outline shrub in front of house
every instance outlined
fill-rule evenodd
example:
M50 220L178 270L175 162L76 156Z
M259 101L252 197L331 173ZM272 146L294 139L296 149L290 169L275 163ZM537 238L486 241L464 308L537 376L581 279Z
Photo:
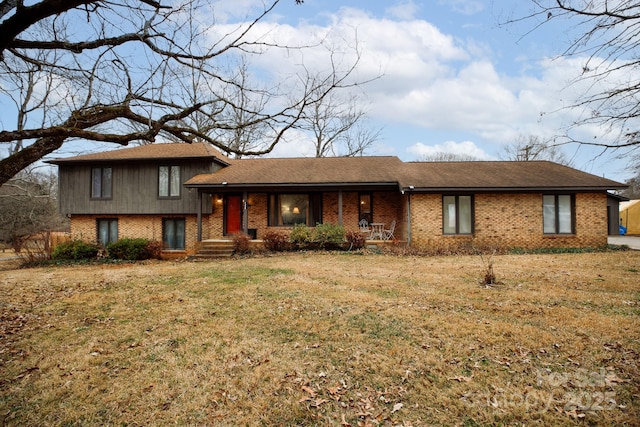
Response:
M249 252L251 238L248 234L244 233L238 233L233 236L234 253L239 254L245 254Z
M286 233L279 231L269 230L264 233L262 237L263 244L266 249L273 252L277 252L284 251L289 249L289 237Z
M55 260L84 260L95 259L99 253L100 247L94 244L85 242L81 240L73 240L71 241L63 242L56 246L53 251L51 257Z
M290 242L296 247L302 249L309 247L313 241L313 232L311 228L304 224L295 224L292 229L289 238Z
M159 243L150 241L148 239L140 238L123 238L115 242L108 244L106 248L107 253L110 258L124 260L142 260L154 258L159 258L161 248Z
M320 224L317 224L313 230L311 235L312 243L323 249L338 249L343 247L345 240L345 230L343 226L329 223L324 223Z
M343 226L329 223L321 223L312 228L309 227L304 224L298 224L294 226L291 232L290 239L291 243L300 249L310 248L321 249L335 249L342 248L345 242L345 230Z
M359 231L346 231L345 238L349 246L349 250L354 250L361 249L365 247L367 235Z

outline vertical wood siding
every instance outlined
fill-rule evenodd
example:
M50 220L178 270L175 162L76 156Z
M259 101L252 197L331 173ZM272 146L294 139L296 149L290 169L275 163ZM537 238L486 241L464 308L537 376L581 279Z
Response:
M197 213L197 190L189 190L182 186L180 198L172 199L158 199L158 166L163 165L181 165L181 185L196 174L213 172L220 168L209 161L191 161L153 162L120 162L80 165L60 165L59 170L59 179L60 211L64 214L190 214ZM111 167L113 172L112 185L112 198L103 200L91 199L91 167ZM211 213L211 197L206 194L203 198L203 214Z

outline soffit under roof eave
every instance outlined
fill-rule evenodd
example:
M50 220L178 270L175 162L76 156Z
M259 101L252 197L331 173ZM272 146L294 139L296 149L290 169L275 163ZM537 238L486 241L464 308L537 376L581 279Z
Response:
M192 161L209 161L220 164L222 166L229 166L229 163L217 157L197 156L191 156L189 157L160 157L138 158L106 159L80 160L66 159L57 159L45 160L44 163L60 166L99 164L99 165L114 164L141 163L154 163L167 162L180 163Z
M376 183L291 183L273 184L257 183L235 184L231 183L205 184L188 183L184 184L185 187L211 190L216 191L243 190L249 190L253 191L257 190L280 189L297 189L301 188L308 189L334 189L338 190L366 189L392 189L400 191L399 183L395 182L390 182L382 183L378 182Z
M413 187L409 186L401 188L403 192L416 193L433 193L493 193L497 192L512 193L528 193L551 192L602 192L610 190L624 189L628 187L570 187L567 186L563 187Z

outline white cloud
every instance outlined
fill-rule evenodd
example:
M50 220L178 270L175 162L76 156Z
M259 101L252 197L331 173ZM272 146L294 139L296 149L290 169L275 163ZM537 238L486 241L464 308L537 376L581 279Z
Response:
M407 0L399 3L386 9L385 13L391 17L401 20L409 20L414 19L415 15L419 11L419 7L411 0Z
M528 61L519 70L499 71L494 52L486 41L461 38L445 33L428 21L416 18L416 4L410 0L388 7L386 18L376 18L372 14L353 8L342 8L337 12L326 15L326 24L311 24L307 21L291 24L259 23L251 32L267 41L277 40L279 44L302 45L324 42L316 48L303 50L275 49L255 58L255 64L283 81L292 80L302 65L311 72L327 71L331 53L326 46L335 47L340 54L333 57L346 66L356 59L355 46L362 52L357 75L364 80L383 73L381 78L359 88L366 94L372 121L385 125L450 134L447 138L472 139L476 142L447 142L434 146L415 144L409 150L418 156L429 150L466 153L487 159L501 145L512 142L520 135L535 135L545 138L554 136L578 118L579 112L565 109L588 90L586 83L568 84L581 74L584 59ZM377 154L401 153L413 138L394 133L385 135L386 143L377 149ZM290 143L277 148L277 155L307 155L303 144ZM466 13L475 13L483 9L480 2L454 1L452 6ZM606 129L591 126L581 131L585 138L607 138ZM232 27L217 26L218 34L227 34Z
M418 159L423 157L440 153L449 153L468 156L472 156L479 159L490 159L490 157L484 150L477 146L474 142L470 141L454 142L456 141L446 141L440 144L428 145L419 142L407 148L407 151L412 154Z

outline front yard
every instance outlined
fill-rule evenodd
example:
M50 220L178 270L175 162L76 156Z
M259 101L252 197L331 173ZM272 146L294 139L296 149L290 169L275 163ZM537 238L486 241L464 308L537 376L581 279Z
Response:
M487 287L479 283L486 271L480 256L423 257L344 253L302 253L209 262L153 262L131 265L57 267L0 270L0 425L340 425L345 426L408 425L638 425L640 409L640 251L583 254L494 256L493 262L498 284Z

